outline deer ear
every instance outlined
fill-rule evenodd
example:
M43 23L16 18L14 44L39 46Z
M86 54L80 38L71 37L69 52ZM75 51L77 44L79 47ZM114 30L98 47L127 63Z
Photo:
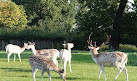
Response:
M24 43L24 45L28 45L28 43Z
M68 45L66 44L61 44L65 47Z
M95 49L99 50L99 47L98 47Z
M93 49L93 47L89 46L88 47L89 49Z
M62 69L62 72L64 72L64 69Z
M61 69L57 71L61 72L59 73L64 73L64 69Z
M67 44L62 44L64 46Z
M34 41L32 44L33 45L35 45Z

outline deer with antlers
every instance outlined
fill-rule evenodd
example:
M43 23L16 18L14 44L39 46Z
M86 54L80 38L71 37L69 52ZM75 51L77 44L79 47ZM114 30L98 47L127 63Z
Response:
M105 77L104 67L111 66L117 67L119 70L119 71L115 77L115 81L116 80L118 76L122 71L123 69L125 72L126 76L126 80L128 81L128 75L127 70L125 66L126 62L127 64L128 58L128 57L125 53L121 52L104 52L98 53L99 47L96 46L96 41L95 43L94 41L95 45L93 46L92 42L93 44L92 40L90 38L92 34L92 32L89 36L89 38L87 42L88 42L89 46L88 47L90 50L91 55L93 60L94 60L95 63L99 65L101 69L100 70L98 78L100 79L100 76L103 70L103 73L105 81L106 81L106 75ZM110 40L111 36L107 35L107 40L105 42L104 41L102 45L99 46L102 46L108 44Z

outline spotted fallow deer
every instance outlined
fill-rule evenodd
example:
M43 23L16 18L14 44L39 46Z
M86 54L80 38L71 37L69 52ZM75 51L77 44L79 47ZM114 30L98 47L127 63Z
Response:
M17 45L9 44L5 46L6 51L8 54L7 56L8 60L9 63L9 59L12 53L14 53L14 63L15 61L16 55L17 53L20 61L21 63L21 59L20 54L26 49L28 44L26 43L25 42L23 47L21 47Z
M127 64L128 58L128 57L125 53L121 52L104 52L98 53L99 47L96 46L96 42L93 43L95 43L94 47L92 44L92 40L90 40L91 35L92 33L89 35L89 38L87 42L88 42L89 46L88 47L90 50L91 55L93 60L94 60L95 63L99 65L101 69L100 70L98 78L100 79L100 76L103 70L103 72L105 81L106 81L106 75L105 77L104 67L109 66L113 66L118 68L119 70L119 71L115 77L115 81L116 80L118 76L121 72L123 69L125 72L126 76L126 80L128 81L128 75L127 70L125 66L126 62ZM107 34L107 40L105 42L104 41L102 45L99 46L101 46L106 44L110 42L109 41L111 37L112 36L108 36Z
M61 64L61 68L63 68L62 63L63 60L64 62L64 69L66 73L66 66L67 62L69 62L70 72L72 72L71 67L71 48L75 47L74 46L74 44L72 43L66 43L68 44L63 44L64 47L68 49L62 49L60 52L60 58Z
M63 69L59 69L53 62L50 58L42 55L36 54L37 55L33 55L29 57L29 62L31 66L32 70L33 81L37 81L35 79L35 75L38 70L41 70L41 80L39 81L42 81L44 72L45 70L48 74L49 80L51 81L50 71L52 71L56 72L62 77L63 81L66 81L66 74Z
M49 56L53 61L55 65L56 64L57 67L58 65L57 57L59 57L59 51L56 49L46 49L36 50L35 47L35 43L33 42L34 43L29 42L29 44L27 48L27 49L31 49L34 55L37 54Z

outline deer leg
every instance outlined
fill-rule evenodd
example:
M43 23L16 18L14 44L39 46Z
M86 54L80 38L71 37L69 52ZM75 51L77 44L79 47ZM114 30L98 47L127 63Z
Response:
M50 71L47 71L49 79L49 81L51 81Z
M64 69L66 73L66 68L67 60L65 60L64 63Z
M18 56L21 63L21 61L20 52L19 54L18 52Z
M115 79L116 80L118 76L122 71L120 68L119 71L116 76Z
M58 63L57 59L55 59L56 61L56 65L58 68Z
M8 61L9 63L9 59L12 53L8 53L7 58L8 56Z
M35 73L39 70L34 67L32 67L32 71L33 81L37 81L35 79Z
M58 68L58 63L57 59L53 58L54 65L55 64Z
M119 71L115 77L115 81L119 75L122 71L123 69L121 65L121 64L118 63L116 66L119 70Z
M126 80L128 81L128 74L127 70L125 66L125 64L123 64L123 68L126 75Z
M127 70L128 69L124 68L124 71L126 75L126 80L128 81L128 75Z
M101 69L103 72L104 77L105 81L107 80L105 75L104 66L102 64Z
M99 74L98 78L100 79L100 76L102 72L102 70L101 68Z
M60 59L61 65L61 69L63 69L62 61L63 61L61 57Z
M42 81L44 72L43 68L41 71L41 81Z
M15 63L16 55L16 54L14 54L14 61Z
M71 67L71 58L69 61L70 72L72 72Z

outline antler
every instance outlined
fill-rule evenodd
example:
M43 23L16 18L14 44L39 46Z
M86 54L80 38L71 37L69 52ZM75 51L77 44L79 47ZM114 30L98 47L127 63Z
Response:
M92 44L92 40L90 38L92 34L92 31L90 35L89 36L89 40L88 38L87 43L92 47L96 47L97 47L96 42L97 41L93 42L94 44L95 42L94 46ZM108 44L110 40L111 36L112 35L106 35L107 37L106 41L101 44L100 46L102 46Z
M88 38L87 43L92 47L93 47L92 42L92 40L90 38L92 34L92 31L89 36L89 40Z
M107 37L106 41L101 44L101 46L108 44L110 40L111 36L112 35L106 35Z

